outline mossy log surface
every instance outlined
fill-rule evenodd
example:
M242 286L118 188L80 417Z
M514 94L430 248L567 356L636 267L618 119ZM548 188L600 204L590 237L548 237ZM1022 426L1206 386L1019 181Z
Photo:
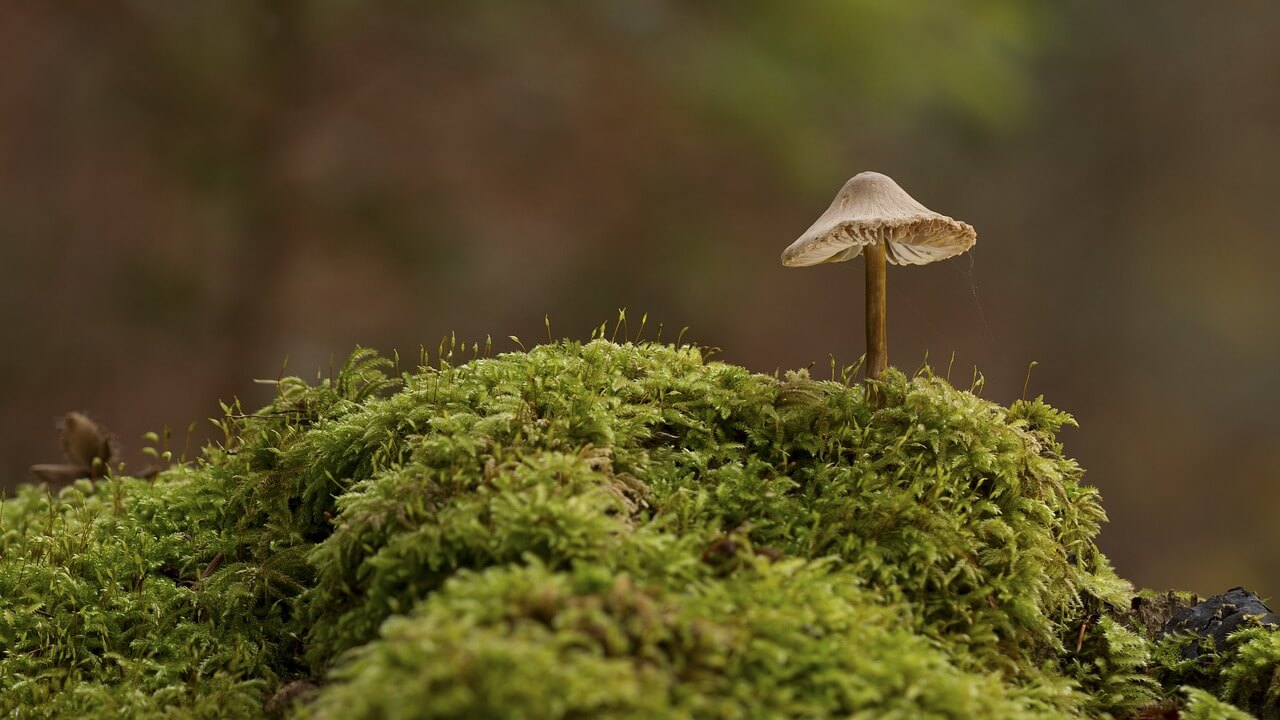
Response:
M226 410L224 440L152 480L116 477L80 482L55 494L29 485L4 501L0 519L0 713L10 717L583 718L984 718L1275 717L1280 710L1280 632L1246 627L1224 647L1185 661L1177 636L1157 642L1129 613L1133 593L1093 544L1104 515L1098 496L1055 437L1072 418L1037 399L1000 407L925 371L910 379L890 368L871 408L863 385L813 379L802 371L778 379L706 359L696 346L564 342L395 376L389 362L360 350L333 381L281 380L274 404L250 415Z

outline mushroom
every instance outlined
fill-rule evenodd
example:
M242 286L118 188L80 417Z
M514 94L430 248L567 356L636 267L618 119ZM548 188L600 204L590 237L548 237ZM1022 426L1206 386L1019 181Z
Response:
M886 260L896 265L921 265L949 258L964 252L976 244L976 233L970 225L931 211L912 198L891 177L875 172L862 172L846 182L830 206L803 235L782 252L783 266L798 267L849 260L861 254L866 255L866 377L871 380L880 378L888 363L886 325Z

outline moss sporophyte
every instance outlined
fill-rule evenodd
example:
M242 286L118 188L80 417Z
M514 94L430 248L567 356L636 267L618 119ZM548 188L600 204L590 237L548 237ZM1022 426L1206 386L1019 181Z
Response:
M1156 642L1129 611L1132 592L1094 545L1104 509L1056 437L1072 418L1035 398L1004 407L952 387L926 369L912 378L888 368L874 409L863 385L817 380L800 371L778 379L707 359L696 346L566 341L392 376L390 362L360 350L331 382L281 378L273 404L254 413L227 412L223 440L150 480L115 475L82 479L57 492L24 486L0 508L0 712L10 717L573 718L1124 718L1163 708L1194 718L1247 717L1228 700L1274 717L1279 651L1276 632L1250 626L1212 652L1212 662L1184 660L1175 637Z

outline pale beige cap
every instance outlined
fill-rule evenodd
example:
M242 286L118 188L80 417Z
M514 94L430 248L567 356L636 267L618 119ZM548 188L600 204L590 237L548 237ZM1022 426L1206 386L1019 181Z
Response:
M853 177L843 186L826 212L798 239L782 252L783 266L798 267L849 260L860 254L864 246L879 243L886 244L888 262L897 265L921 265L949 258L967 251L977 242L973 226L929 210L911 197L891 177L875 172L863 172Z

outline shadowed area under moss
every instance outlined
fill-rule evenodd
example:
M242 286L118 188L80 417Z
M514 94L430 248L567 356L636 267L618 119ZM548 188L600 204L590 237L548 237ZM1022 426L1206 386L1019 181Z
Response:
M225 440L192 466L169 470L153 482L124 478L79 483L55 496L30 487L4 502L0 532L0 710L31 716L163 716L166 710L197 717L259 717L279 689L306 678L319 688L297 694L285 715L322 718L573 717L1126 717L1166 700L1212 710L1212 698L1161 688L1149 673L1153 643L1115 620L1131 594L1093 544L1104 515L1098 497L1055 438L1069 417L1036 399L1001 408L926 372L910 379L893 370L884 377L879 408L867 405L863 386L816 380L801 371L779 379L704 359L696 347L596 342L568 342L390 377L390 363L361 350L331 383L283 379L273 405L247 417L228 410Z

